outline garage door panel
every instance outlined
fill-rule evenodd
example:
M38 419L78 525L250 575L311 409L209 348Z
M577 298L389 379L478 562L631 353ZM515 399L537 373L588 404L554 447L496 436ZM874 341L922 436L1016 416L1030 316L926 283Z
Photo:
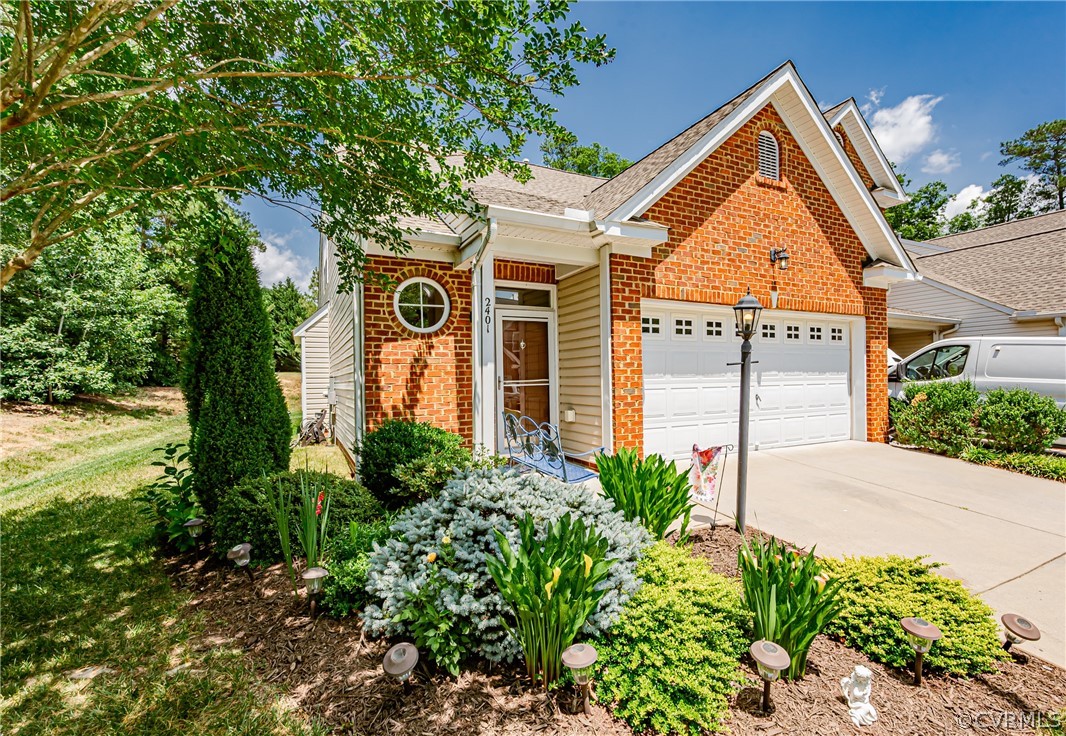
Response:
M727 365L739 361L740 341L732 336L732 311L727 308L670 307L661 304L649 310L650 314L672 314L661 332L644 338L645 418L645 450L679 459L688 457L692 445L736 444L739 395L739 365ZM832 336L850 332L846 320L794 314L785 316L764 312L775 327L771 338L755 340L751 412L751 441L755 447L766 448L850 439L851 433L851 398L849 386L850 347ZM676 328L675 317L691 319L694 335L684 326ZM707 325L721 323L723 334L711 334Z

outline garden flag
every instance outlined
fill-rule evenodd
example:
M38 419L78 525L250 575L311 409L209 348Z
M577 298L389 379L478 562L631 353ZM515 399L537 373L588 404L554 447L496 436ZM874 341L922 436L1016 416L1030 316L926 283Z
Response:
M693 444L692 463L690 474L690 480L692 487L692 496L698 501L704 503L710 503L714 501L717 495L718 485L717 481L727 453L727 446L719 446L711 447L701 450L698 445Z

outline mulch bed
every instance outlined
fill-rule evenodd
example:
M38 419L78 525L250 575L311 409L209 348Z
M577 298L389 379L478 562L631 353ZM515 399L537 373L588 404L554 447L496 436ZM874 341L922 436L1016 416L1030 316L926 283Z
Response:
M245 576L215 560L196 562L188 555L168 561L174 581L193 594L190 607L205 614L206 630L197 648L225 647L246 651L260 678L281 690L292 704L335 733L372 736L432 734L582 736L631 736L631 730L599 706L590 717L565 713L567 694L549 696L528 686L521 666L486 666L451 678L420 662L411 682L404 687L382 674L381 661L392 642L366 639L357 615L339 621L325 616L310 621L305 598L294 599L283 565L257 571L254 592ZM884 736L992 733L1035 733L1018 725L1024 711L1046 712L1066 707L1066 671L1021 654L994 673L969 680L927 675L922 689L911 686L910 673L889 669L822 635L812 645L806 678L796 683L774 683L772 713L760 713L761 684L750 661L744 661L746 680L731 702L730 732L743 736L870 734ZM858 728L851 723L838 683L860 663L873 671L873 701L880 718L873 726ZM735 577L740 535L728 527L693 534L694 552L709 559L717 572ZM994 727L1002 712L1016 719L1012 727Z
M855 733L889 736L919 736L985 733L1035 733L1021 725L1023 713L1058 711L1066 707L1066 671L1033 657L1018 653L1012 662L1000 663L998 672L969 679L925 674L922 688L912 686L912 672L892 669L870 661L866 656L826 636L817 636L810 650L806 676L797 683L773 683L771 714L760 712L762 686L749 659L744 662L749 677L731 703L730 730L740 736L776 736L780 734L802 734L812 736L832 736ZM737 577L737 554L741 544L739 533L727 526L692 534L694 552L709 559L717 573ZM878 713L878 721L871 726L857 727L851 723L839 683L860 663L873 671L872 702ZM746 537L762 534L748 527Z

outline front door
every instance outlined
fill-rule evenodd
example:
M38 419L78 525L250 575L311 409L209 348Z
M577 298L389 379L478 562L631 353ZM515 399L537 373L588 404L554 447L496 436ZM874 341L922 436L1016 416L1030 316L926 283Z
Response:
M502 412L528 417L538 423L555 421L554 351L552 346L553 328L550 315L525 316L500 314L497 324L499 371L497 380L498 404Z

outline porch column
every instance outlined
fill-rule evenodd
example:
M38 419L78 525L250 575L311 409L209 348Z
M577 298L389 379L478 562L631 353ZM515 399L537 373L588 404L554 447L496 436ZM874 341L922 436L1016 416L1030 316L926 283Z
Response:
M495 347L495 305L494 258L492 252L488 250L472 271L473 285L473 312L472 316L474 369L473 416L474 445L493 453L497 452L497 405Z

